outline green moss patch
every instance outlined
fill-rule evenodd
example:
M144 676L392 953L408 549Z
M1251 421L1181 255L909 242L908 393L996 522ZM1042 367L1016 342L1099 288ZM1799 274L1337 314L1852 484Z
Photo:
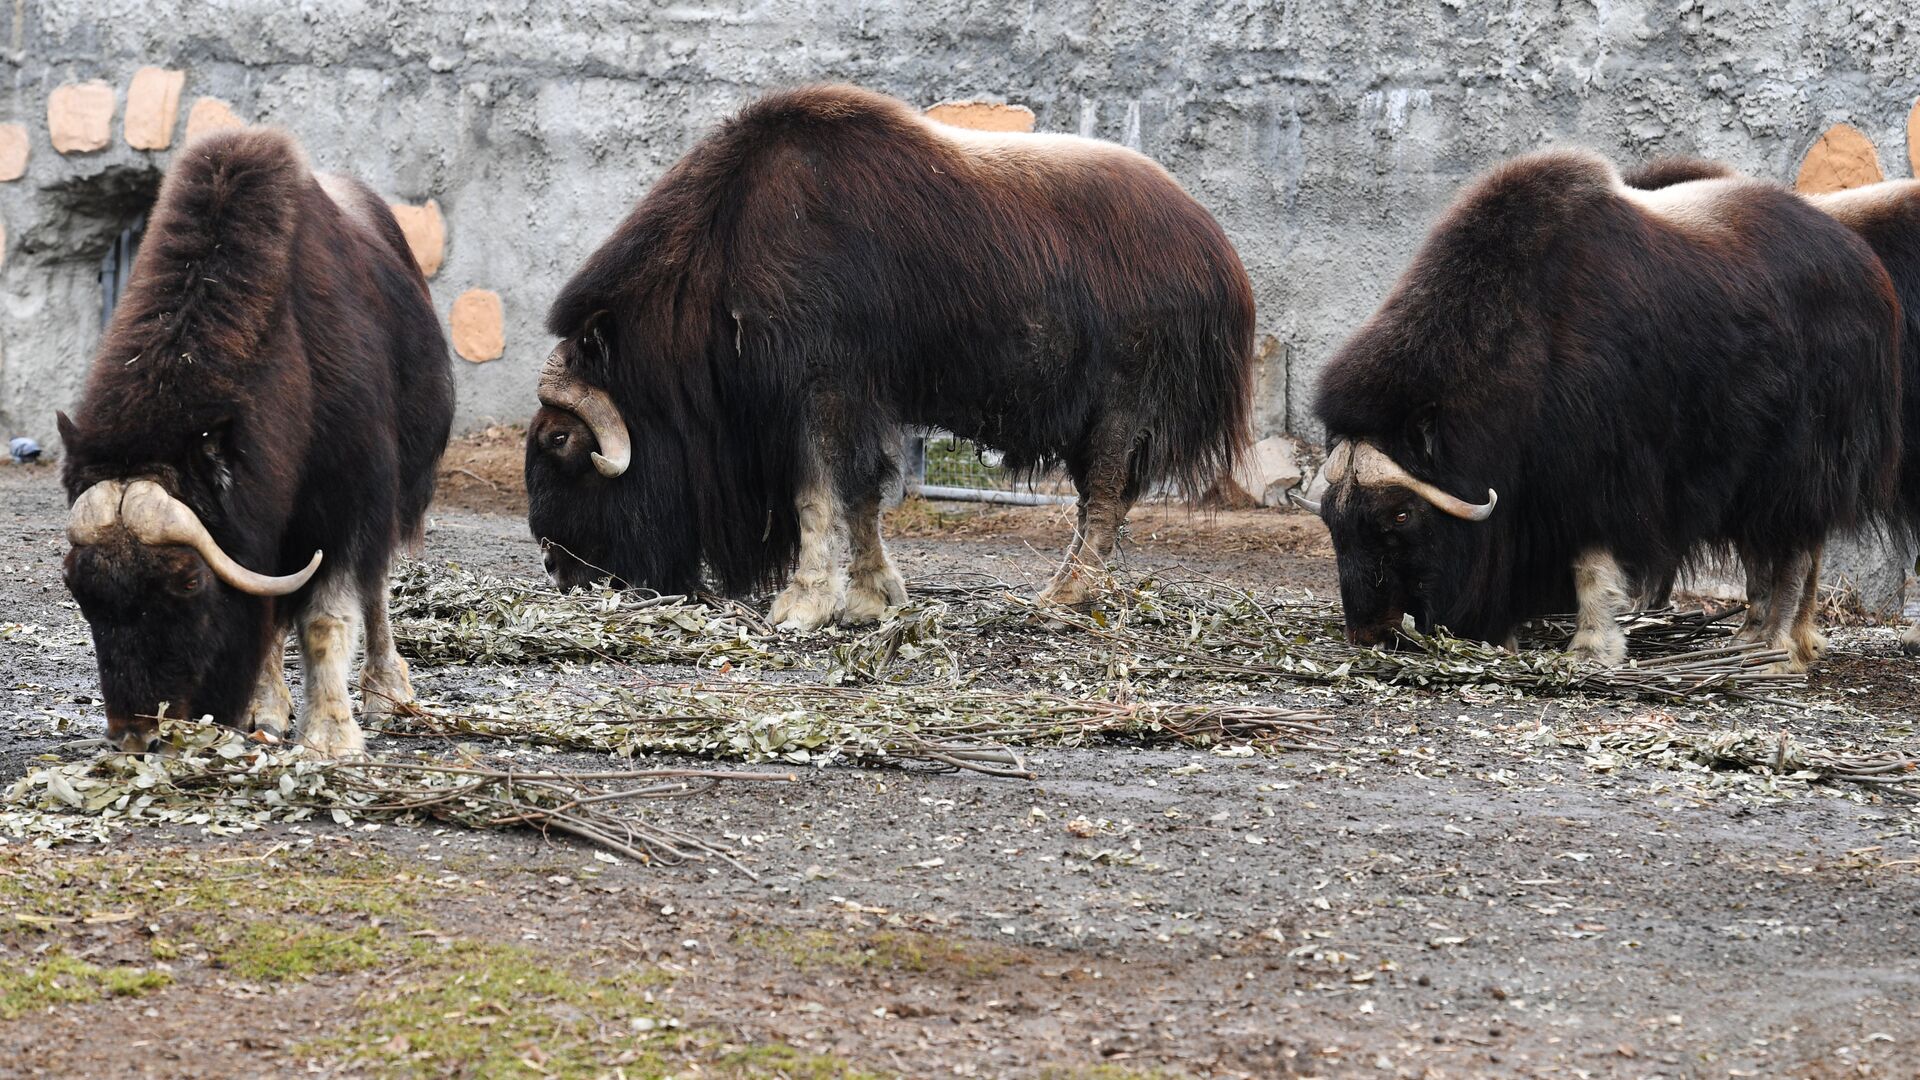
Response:
M0 966L0 1020L9 1020L59 1004L90 1002L103 997L138 996L166 987L173 980L164 972L142 968L120 967L102 968L56 952L36 965L23 967Z

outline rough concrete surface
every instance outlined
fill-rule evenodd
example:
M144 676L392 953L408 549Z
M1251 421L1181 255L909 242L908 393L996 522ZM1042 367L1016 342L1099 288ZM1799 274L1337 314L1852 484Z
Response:
M318 8L255 0L210 7L181 0L34 0L5 12L0 119L26 122L37 150L47 148L46 98L60 83L104 79L123 105L131 75L145 65L187 71L183 101L220 97L242 118L294 130L320 167L358 173L394 202L438 201L447 219L447 262L432 284L442 314L468 288L498 290L506 315L502 361L459 368L461 429L530 412L535 369L548 348L540 317L559 284L668 164L726 113L768 89L819 80L853 80L921 104L998 99L1035 110L1038 130L1084 132L1136 146L1164 162L1226 225L1256 282L1262 335L1271 335L1257 433L1315 435L1309 397L1318 364L1382 298L1428 224L1466 176L1507 155L1554 143L1581 143L1618 157L1699 151L1757 174L1792 180L1805 153L1834 122L1852 123L1873 141L1887 175L1905 175L1905 126L1920 85L1920 12L1895 2L1740 4L1609 2L1233 4L1178 1L1004 5L959 0L644 6L598 0ZM0 430L53 442L52 410L72 401L99 327L95 266L170 156L116 145L86 157L34 154L26 181L0 190L14 250L0 283Z

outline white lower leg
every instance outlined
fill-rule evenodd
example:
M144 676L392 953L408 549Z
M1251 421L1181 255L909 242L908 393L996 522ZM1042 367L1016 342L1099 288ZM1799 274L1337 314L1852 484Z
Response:
M1625 577L1612 555L1602 549L1581 553L1573 566L1578 604L1578 618L1576 631L1568 650L1576 656L1604 666L1615 666L1625 661L1627 650L1626 636L1615 617L1630 608Z
M384 718L404 709L415 700L408 667L395 648L388 618L387 594L384 587L366 599L364 606L366 647L361 683L363 714L370 718Z
M775 599L769 617L783 630L811 631L824 625L836 615L845 600L847 583L840 561L841 516L838 499L824 468L815 468L817 479L799 493L795 503L800 531L800 549L797 567L789 584Z
M1815 625L1820 557L1817 552L1792 559L1783 573L1776 577L1772 591L1775 601L1769 641L1772 647L1783 650L1788 654L1787 659L1778 665L1779 669L1790 672L1803 672L1825 651L1826 641Z
M851 509L846 522L852 550L849 588L838 618L843 624L858 625L878 621L888 608L906 603L906 592L902 578L887 556L879 528L879 507L877 502Z
M301 619L300 636L304 670L305 710L301 725L301 743L323 757L353 756L364 751L364 737L353 717L350 696L350 670L359 618L356 588L347 580L335 580L319 588Z
M284 671L285 637L283 631L276 630L272 633L248 709L243 729L250 732L258 732L275 740L284 737L290 725L293 711L292 696L287 686Z

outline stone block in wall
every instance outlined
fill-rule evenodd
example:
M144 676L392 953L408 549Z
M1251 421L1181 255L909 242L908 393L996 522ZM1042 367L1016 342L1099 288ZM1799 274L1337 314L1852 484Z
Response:
M1838 191L1878 182L1884 178L1875 146L1864 134L1849 124L1841 123L1829 128L1808 151L1802 163L1795 185L1799 193L1810 194Z
M48 99L48 127L50 140L56 151L65 154L94 152L104 149L109 144L111 123L115 107L115 95L112 86L100 79L86 82L64 84L53 90Z
M7 253L6 248L7 235L4 221L0 221L0 269L4 268Z
M429 198L422 207L399 203L390 204L390 208L406 239L413 256L423 275L431 279L443 263L446 234L444 220L436 200Z
M1916 100L1908 119L1907 129L1909 157L1913 176L1920 179L1920 100Z
M495 291L471 288L456 299L450 313L451 335L455 351L463 358L476 364L498 359L504 352L504 319L501 299Z
M123 122L124 139L131 148L142 150L165 150L171 145L186 75L184 71L163 69L149 66L136 71L129 84Z
M988 131L1027 132L1034 130L1036 117L1032 110L1024 106L968 100L943 102L926 109L926 115L939 122L959 127Z
M24 176L30 154L30 140L26 127L19 123L0 124L0 181L12 181Z
M232 111L229 105L221 99L203 96L197 99L189 111L184 139L188 143L203 135L213 131L247 126Z

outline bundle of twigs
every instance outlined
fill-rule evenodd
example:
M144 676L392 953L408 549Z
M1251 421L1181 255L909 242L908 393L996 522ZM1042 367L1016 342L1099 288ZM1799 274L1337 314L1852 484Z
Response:
M1896 751L1849 753L1805 743L1786 731L1770 732L1748 729L1689 731L1662 724L1633 723L1623 726L1553 732L1552 742L1589 751L1661 762L1687 762L1711 770L1735 770L1809 780L1848 782L1869 785L1920 784L1920 757Z
M646 864L715 859L745 871L729 850L713 839L649 823L625 808L648 799L683 797L722 782L788 782L794 774L678 769L588 771L525 770L472 760L456 763L419 759L329 761L313 759L297 747L264 746L211 722L161 720L161 733L171 749L165 754L107 754L89 761L49 765L31 770L6 793L0 828L42 839L105 839L134 824L191 824L227 833L273 821L300 821L323 813L344 824L358 818L431 818L477 829L528 828L567 833Z
M908 761L1001 776L1031 778L1017 748L1076 746L1105 741L1208 747L1234 742L1272 750L1330 749L1327 713L1265 705L1106 701L968 687L862 687L728 683L685 685L596 685L520 695L463 712L427 705L415 716L397 719L391 733L474 736L628 756L646 753L671 753L725 759L876 763Z
M1616 668L1600 669L1556 651L1523 650L1519 653L1443 635L1406 634L1403 649L1356 649L1345 645L1340 612L1334 603L1307 596L1282 595L1269 602L1217 582L1153 582L1114 591L1089 612L1062 611L1011 592L1004 597L1005 615L982 621L1017 633L1017 623L1075 632L1104 646L1104 664L1123 661L1131 674L1219 681L1274 680L1335 685L1352 680L1419 686L1495 684L1543 695L1587 693L1671 700L1713 694L1762 699L1756 689L1805 685L1805 676L1768 670L1786 654L1746 643L1685 652L1682 641L1726 641L1717 619L1664 616L1642 620L1655 631L1640 648L1653 656Z
M615 658L628 663L680 663L716 667L731 663L773 668L793 666L794 657L774 645L774 631L748 607L727 601L597 588L562 594L539 582L477 575L459 568L407 562L395 574L390 609L396 643L405 654L430 663L522 664Z

